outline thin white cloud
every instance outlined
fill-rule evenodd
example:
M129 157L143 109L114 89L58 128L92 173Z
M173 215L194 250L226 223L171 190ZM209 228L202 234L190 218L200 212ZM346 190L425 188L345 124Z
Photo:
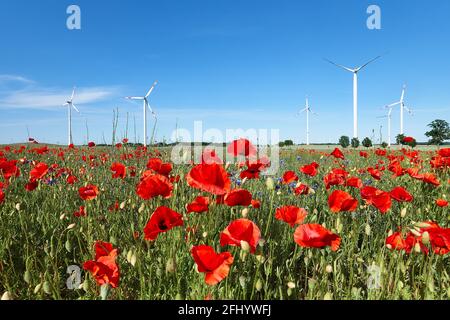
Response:
M6 93L4 96L0 96L0 108L4 109L7 108L35 109L52 109L63 105L71 95L71 90L61 90L54 88L28 88L27 88ZM117 94L119 87L85 87L83 88L77 88L74 100L74 104L79 105L97 102L105 100Z
M26 84L30 84L34 83L34 81L22 76L6 74L0 74L0 84L12 82L18 82Z

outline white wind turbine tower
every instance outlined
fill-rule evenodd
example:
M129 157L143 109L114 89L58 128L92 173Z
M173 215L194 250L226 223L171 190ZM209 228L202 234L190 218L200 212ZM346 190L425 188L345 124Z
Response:
M62 106L67 106L68 112L68 145L70 145L73 143L72 134L72 108L77 112L79 113L79 111L73 103L74 96L75 92L75 88L74 86L70 99Z
M335 63L327 59L324 59L327 61L332 64L345 70L353 73L353 138L358 138L358 72L360 71L368 65L381 57L381 55L380 55L361 66L356 68L349 68Z
M305 112L306 112L306 145L310 146L309 139L309 133L310 135L309 128L309 113L311 113L315 115L317 115L316 113L312 112L311 107L310 109L308 97L306 97L305 106L305 108L299 111L298 114Z
M144 97L135 97L137 96L126 97L126 99L135 100L143 100L143 108L144 136L144 146L147 146L147 108L150 110L156 121L157 120L155 112L153 111L148 102L148 98L154 89L157 84L157 81L155 81L147 93ZM155 126L156 126L156 122L155 121Z
M412 112L410 108L406 106L404 101L406 88L406 85L404 85L402 91L400 99L400 101L393 103L385 107L390 108L391 108L398 105L400 106L400 134L404 134L404 123L403 118L404 114L404 110L405 108L408 112L408 113L412 115Z

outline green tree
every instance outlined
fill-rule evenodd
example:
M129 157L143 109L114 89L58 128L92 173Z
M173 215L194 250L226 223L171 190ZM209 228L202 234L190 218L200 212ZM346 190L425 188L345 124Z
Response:
M405 135L403 134L398 134L396 137L396 142L399 146L400 144L402 145L404 144L403 141L405 137Z
M370 138L367 137L362 141L362 145L367 148L373 147L372 146L372 142Z
M351 142L351 146L354 148L358 148L360 143L359 139L357 138L352 138Z
M431 130L425 133L426 136L430 138L429 143L430 144L441 145L445 140L449 140L450 138L450 127L448 122L444 120L440 120L438 119L433 121L427 126L431 128Z
M294 144L292 140L285 140L284 143L285 146L293 146Z
M385 142L382 142L381 145L382 148L387 148L388 146L389 145Z
M341 136L339 140L339 145L343 148L347 148L350 144L350 140L348 136Z

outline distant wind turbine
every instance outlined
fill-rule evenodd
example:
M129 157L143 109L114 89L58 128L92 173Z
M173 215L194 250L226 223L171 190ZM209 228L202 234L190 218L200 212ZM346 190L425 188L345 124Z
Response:
M404 110L405 108L408 112L408 113L412 115L412 112L410 108L405 105L404 99L405 97L406 85L404 85L402 91L400 99L400 101L393 103L385 107L387 108L391 108L398 105L400 106L400 134L404 134L404 122L403 118L404 114Z
M385 116L377 117L380 118L387 118L388 120L388 146L391 147L391 126L392 112L393 106L389 106L388 108L389 110L387 115ZM381 128L380 130L380 136L381 134Z
M310 136L309 127L309 114L310 112L315 115L317 115L316 113L312 112L311 107L310 109L308 97L306 97L305 105L304 109L301 110L297 113L300 114L306 111L306 145L310 146L309 139L309 134Z
M148 98L154 89L157 84L157 81L155 81L147 93L144 97L138 97L134 96L126 97L126 99L135 100L143 100L143 107L144 137L143 142L144 146L147 146L147 107L151 112L152 114L155 119L155 127L156 125L157 118L155 113L150 106L148 102ZM153 134L155 129L154 127L153 132ZM152 139L153 141L153 136Z
M67 106L68 112L68 145L70 145L73 143L72 134L72 107L76 112L80 113L79 111L73 103L74 96L75 92L75 88L74 86L70 99L62 106Z
M326 59L325 60L330 63L345 70L353 73L353 136L354 138L358 138L358 72L360 71L368 65L381 57L381 55L380 55L361 66L356 68L349 68Z

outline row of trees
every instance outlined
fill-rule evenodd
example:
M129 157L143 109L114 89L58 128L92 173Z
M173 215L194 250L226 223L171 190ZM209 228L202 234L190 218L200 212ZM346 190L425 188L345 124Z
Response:
M447 121L438 119L432 122L427 126L432 129L424 134L430 138L427 144L436 145L442 145L445 141L450 139L450 126ZM350 147L350 145L354 148L358 148L360 144L359 138L355 138L351 139L347 136L341 136L339 140L339 145L344 148ZM400 145L407 145L411 147L414 147L418 144L414 138L408 137L402 134L396 135L396 143ZM366 137L361 143L364 147L369 148L373 146L372 142L370 138ZM384 149L389 145L385 141L381 145Z

